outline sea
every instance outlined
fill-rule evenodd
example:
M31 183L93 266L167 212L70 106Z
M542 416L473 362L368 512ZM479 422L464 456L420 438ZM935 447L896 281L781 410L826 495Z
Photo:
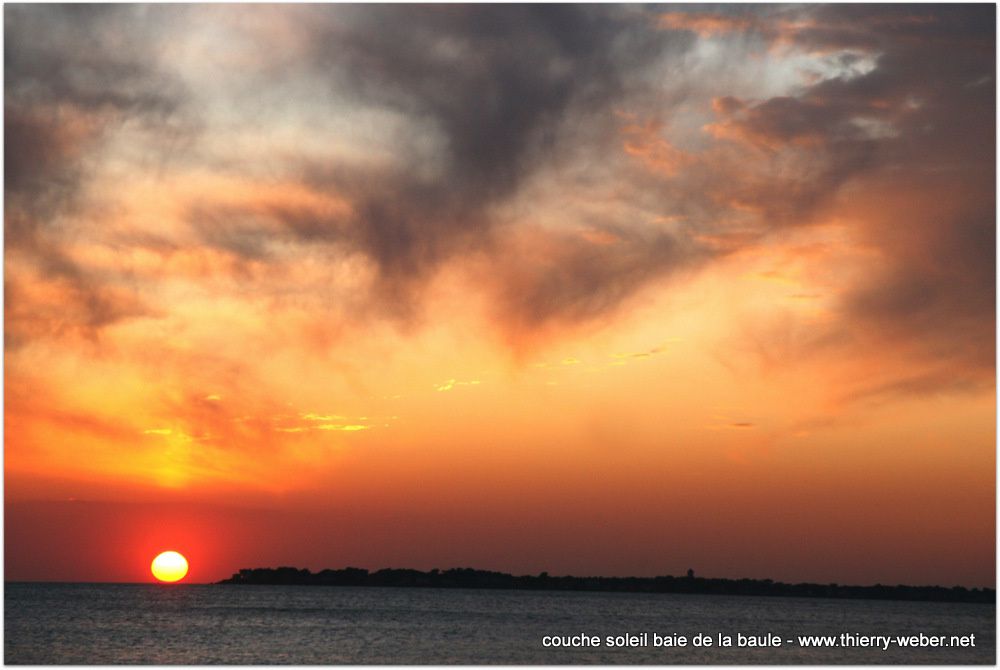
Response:
M671 594L360 587L23 583L7 582L4 594L4 661L8 664L269 664L510 664L995 664L995 605L952 603ZM552 646L551 636L562 637L569 646Z

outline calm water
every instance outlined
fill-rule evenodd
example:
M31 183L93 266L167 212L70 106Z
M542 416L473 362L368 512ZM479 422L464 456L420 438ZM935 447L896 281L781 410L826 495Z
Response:
M995 607L982 605L687 595L279 586L47 584L7 583L5 587L5 662L15 664L404 664L427 663L443 664L786 663L988 663L995 663ZM541 641L543 635L593 634L602 636L644 632L665 635L678 632L691 638L698 633L760 635L777 632L784 639L813 634L975 635L975 648L809 649L786 643L779 648L668 648L641 647L627 648L545 649Z

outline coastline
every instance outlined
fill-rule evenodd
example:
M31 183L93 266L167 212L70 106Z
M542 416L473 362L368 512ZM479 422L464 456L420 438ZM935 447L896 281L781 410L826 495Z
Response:
M768 579L732 579L689 576L677 577L668 575L653 577L603 577L551 576L547 573L517 576L505 573L467 568L425 571L387 568L372 572L361 568L327 569L314 573L307 569L283 566L276 568L260 568L242 569L216 584L229 585L280 585L432 588L468 588L516 590L590 591L652 593L687 593L691 594L883 600L996 604L996 589L934 586L886 585L878 584L870 586L804 583L789 584Z

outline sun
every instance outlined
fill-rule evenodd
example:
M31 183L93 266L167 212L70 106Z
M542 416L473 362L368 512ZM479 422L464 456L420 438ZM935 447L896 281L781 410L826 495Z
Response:
M176 551L165 551L156 556L152 562L151 567L152 573L157 580L164 582L175 582L180 580L188 573L188 563L185 557Z

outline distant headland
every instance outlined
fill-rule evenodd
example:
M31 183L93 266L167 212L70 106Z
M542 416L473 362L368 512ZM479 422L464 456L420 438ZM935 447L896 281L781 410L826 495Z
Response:
M546 572L533 576L516 576L505 573L467 568L424 571L409 569L383 569L373 572L361 568L325 569L317 573L292 567L243 569L218 583L244 585L285 585L495 589L528 590L590 591L798 597L930 601L996 604L996 589L960 587L889 585L859 586L806 583L789 584L765 579L733 579L696 577L690 569L687 576L627 577L597 577L551 576Z

